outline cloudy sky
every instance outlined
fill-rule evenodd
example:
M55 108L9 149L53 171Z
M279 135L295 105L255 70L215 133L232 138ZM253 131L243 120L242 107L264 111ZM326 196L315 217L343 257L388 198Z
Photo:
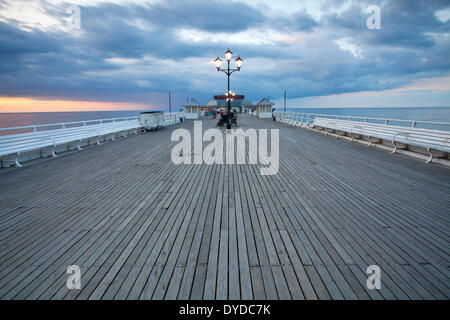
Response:
M168 91L172 92L173 107L178 108L190 96L205 104L215 94L226 92L226 76L216 71L212 60L229 48L244 59L242 71L232 75L232 89L255 101L268 96L281 106L283 93L287 89L289 107L379 107L402 106L450 106L450 2L446 0L371 0L367 1L323 0L300 1L290 0L251 0L229 1L205 0L91 1L44 1L0 0L0 112L34 111L166 108ZM367 20L373 15L366 10L373 5L380 7L381 29L368 29ZM80 13L80 29L76 24L76 7Z

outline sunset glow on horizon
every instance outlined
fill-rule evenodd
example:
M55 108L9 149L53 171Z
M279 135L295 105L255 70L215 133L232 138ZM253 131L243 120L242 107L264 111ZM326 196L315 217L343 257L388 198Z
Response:
M450 64L446 54L450 45L450 8L447 1L351 0L288 0L266 1L242 0L233 1L209 0L180 1L172 0L140 0L50 1L2 0L0 7L0 69L0 112L24 112L168 109L170 103L178 111L190 97L205 105L215 95L224 91L226 84L221 73L216 72L213 60L231 47L233 60L239 56L245 60L240 73L233 75L231 87L251 101L258 102L263 97L269 97L280 106L284 106L284 94L286 90L286 105L294 107L372 107L449 106ZM217 21L217 11L228 18ZM79 14L70 13L74 7ZM373 24L377 15L379 23ZM371 12L375 5L377 13Z
M14 113L37 112L64 112L87 111L115 111L138 110L143 110L156 108L156 106L146 105L148 104L131 103L111 102L88 101L68 100L35 99L27 97L0 97L0 113Z

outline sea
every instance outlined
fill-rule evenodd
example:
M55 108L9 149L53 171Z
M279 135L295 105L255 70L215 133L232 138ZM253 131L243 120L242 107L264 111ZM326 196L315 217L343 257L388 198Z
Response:
M429 121L450 123L450 107L422 107L406 108L401 108L287 108L287 111L333 115L353 116L396 119ZM138 116L142 110L130 110L125 111L100 111L66 112L44 112L22 113L0 113L0 128L5 128L55 123L114 118ZM283 111L283 108L277 108L276 111ZM445 128L449 131L449 125Z
M397 108L392 107L390 108L287 108L286 111L306 113L358 117L401 120L429 121L430 122L447 123L443 125L416 124L416 128L424 128L450 131L450 107L413 107L409 108L405 107ZM410 126L412 123L406 123L391 121L390 124L400 126ZM277 108L276 111L284 111L284 108Z
M407 108L405 107L397 108L391 107L393 108L287 108L287 111L321 114L346 116L391 119L406 120L426 121L439 122L450 122L450 107L419 107ZM284 108L277 108L277 111L284 111Z
M94 111L72 112L41 112L19 113L0 113L0 128L6 128L26 126L58 123L67 122L71 122L87 120L107 119L116 118L138 116L142 110L135 110L131 111L127 110L128 111Z

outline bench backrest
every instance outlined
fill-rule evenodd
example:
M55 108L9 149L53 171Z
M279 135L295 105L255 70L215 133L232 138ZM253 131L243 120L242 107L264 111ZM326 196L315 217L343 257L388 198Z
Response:
M408 127L354 121L323 118L318 117L314 119L313 125L316 126L338 130L361 135L386 139L396 142L398 142L425 147L430 146L439 146L447 148L450 148L450 131L432 129Z
M9 154L28 151L49 146L55 146L59 143L67 143L73 141L101 136L101 135L112 134L120 131L140 128L139 120L133 119L134 120L129 120L109 122L89 124L73 127L64 127L64 124L60 129L38 131L0 136L0 156L8 155Z

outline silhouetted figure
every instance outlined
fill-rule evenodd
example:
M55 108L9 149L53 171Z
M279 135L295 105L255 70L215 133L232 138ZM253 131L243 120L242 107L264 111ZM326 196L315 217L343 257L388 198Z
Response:
M220 118L218 124L217 122L217 126L222 126L227 123L227 114L226 116L225 111L222 110L218 113L220 113Z

